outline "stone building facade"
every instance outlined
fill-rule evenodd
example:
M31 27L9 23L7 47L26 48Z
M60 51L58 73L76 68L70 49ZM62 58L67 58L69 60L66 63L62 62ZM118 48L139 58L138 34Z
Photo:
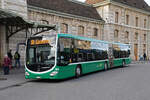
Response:
M0 8L4 9L8 11L12 11L10 12L14 13L12 12L16 13L22 17L27 19L27 4L26 0L0 0Z
M5 11L10 11L14 13L16 13L23 17L23 18L31 21L35 21L40 23L49 24L53 24L58 26L58 31L55 33L64 33L78 35L93 38L99 39L103 39L104 37L103 31L104 23L104 22L96 10L97 9L93 7L84 3L79 2L70 0L45 0L45 2L44 2L41 0L0 0L1 1L3 1L3 8L1 5L1 8L7 10ZM21 31L14 35L9 39L9 49L12 49L12 52L13 56L16 50L16 47L18 43L22 43L26 41L24 31ZM2 39L0 44L1 62L4 55L5 54L6 54L8 50L6 48L6 40L5 31L1 32L0 33ZM20 55L21 53L21 57L22 65L25 57L25 46L21 46L19 50ZM6 30L4 26L1 26L0 28L4 28L4 29L1 30ZM49 31L51 32L46 32L48 33L52 33L55 31ZM64 11L62 10L62 6L64 7ZM78 8L78 10L74 9L77 8ZM51 2L54 1L53 3ZM69 5L71 6L66 6Z
M132 59L137 60L139 59L139 56L143 56L144 52L145 53L150 57L150 7L143 1L145 0L86 0L86 3L91 4L96 8L98 12L105 21L104 34L108 34L107 35L105 39L111 41L119 42L124 43L131 44L131 49L132 47L131 54Z

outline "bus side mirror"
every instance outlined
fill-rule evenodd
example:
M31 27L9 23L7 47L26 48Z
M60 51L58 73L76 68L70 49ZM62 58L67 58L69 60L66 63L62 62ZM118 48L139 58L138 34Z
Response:
M129 49L128 52L129 56L131 54Z

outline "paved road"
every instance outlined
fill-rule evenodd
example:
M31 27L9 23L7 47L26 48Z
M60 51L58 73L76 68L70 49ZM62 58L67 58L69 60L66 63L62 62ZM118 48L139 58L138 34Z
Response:
M56 82L49 80L35 81L27 82L6 88L0 90L0 100L150 100L150 64L143 64L138 65L132 65L129 67L115 69L109 70L104 72L104 71L84 76L78 79L72 79L60 82Z

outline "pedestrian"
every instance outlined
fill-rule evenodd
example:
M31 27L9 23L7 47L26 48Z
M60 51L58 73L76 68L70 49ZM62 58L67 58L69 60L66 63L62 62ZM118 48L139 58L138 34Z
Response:
M145 52L143 55L144 61L146 61L146 57L147 57Z
M139 55L139 61L142 61L143 60L143 56L141 55Z
M9 55L5 55L3 62L3 67L4 75L8 75L9 73L9 66L11 62L9 57L7 56Z
M18 68L22 67L20 65L20 53L19 55L18 51L16 51L14 56L15 62L15 67ZM18 67L17 66L18 63Z
M10 59L10 63L9 67L11 70L12 66L12 61L13 57L11 51L13 50L10 49L7 54Z

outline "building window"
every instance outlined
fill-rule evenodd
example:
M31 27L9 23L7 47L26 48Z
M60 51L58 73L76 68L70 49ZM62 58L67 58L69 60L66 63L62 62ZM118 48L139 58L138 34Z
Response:
M143 44L143 53L146 53L146 44Z
M125 39L129 39L129 32L127 30L125 33Z
M78 26L78 34L80 35L84 35L84 26Z
M138 17L136 17L136 27L138 27Z
M118 29L117 31L116 29L114 32L114 41L118 41L119 33Z
M129 15L126 15L126 25L129 25Z
M146 34L144 34L144 41L146 41Z
M117 12L115 12L115 23L118 23L119 13Z
M98 36L98 29L96 28L94 28L94 36Z
M135 33L135 40L138 40L138 33Z
M146 18L145 20L144 18L144 28L146 28L147 22Z
M68 33L68 24L62 23L61 26L61 33Z

